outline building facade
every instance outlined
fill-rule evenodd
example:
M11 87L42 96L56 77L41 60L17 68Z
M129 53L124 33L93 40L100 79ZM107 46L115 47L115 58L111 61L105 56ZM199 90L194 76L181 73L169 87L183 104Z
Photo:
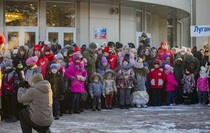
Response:
M194 3L190 0L0 0L0 32L6 36L6 45L10 50L20 45L27 45L31 48L40 41L46 41L44 40L55 41L63 46L72 43L70 42L75 42L80 46L83 44L88 44L91 42L96 42L99 46L104 42L112 41L115 42L119 41L124 44L132 42L137 46L139 43L142 32L145 32L149 37L151 41L151 46L159 47L160 42L167 41L171 47L176 46L180 47L183 46L191 46L190 30L191 20L191 4ZM95 36L101 33L101 31L105 30L105 36L101 37ZM195 40L195 46L197 40Z

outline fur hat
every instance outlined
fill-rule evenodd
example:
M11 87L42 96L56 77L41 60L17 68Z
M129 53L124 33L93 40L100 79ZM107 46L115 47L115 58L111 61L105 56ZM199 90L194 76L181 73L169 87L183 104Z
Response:
M60 53L59 53L55 56L56 60L63 59L64 59L63 55Z
M37 83L44 80L43 77L44 76L40 73L35 74L32 78L32 82L34 83Z
M107 57L102 57L101 62L102 63L106 62L107 63L108 62L106 58Z
M5 64L5 67L9 67L7 66L13 67L13 65L11 61L12 60L7 60Z
M129 49L129 47L126 43L125 45L123 45L122 49Z
M116 49L122 48L123 46L120 42L116 42Z
M97 48L97 47L96 43L93 42L89 44L89 48L92 49Z
M92 83L94 80L94 79L96 76L100 78L99 79L102 83L103 79L104 78L100 75L102 74L97 73L95 73L91 75L90 80Z
M42 52L42 46L40 45L36 45L35 44L34 49L33 51L40 50L38 51Z
M116 72L115 72L112 70L109 69L105 71L104 76L105 80L107 78L108 74L112 74L112 77L116 78Z
M4 52L3 57L8 57L6 58L11 59L11 57L10 53L5 53Z
M30 57L26 60L26 64L30 65L31 66L37 65L36 64L37 60L38 62L38 57L36 56L32 56L34 57Z
M54 63L50 65L50 70L52 70L54 68L58 70L58 65L55 63Z

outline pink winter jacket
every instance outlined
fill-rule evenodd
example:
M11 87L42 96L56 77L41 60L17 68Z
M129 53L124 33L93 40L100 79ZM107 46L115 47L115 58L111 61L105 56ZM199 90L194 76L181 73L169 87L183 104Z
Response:
M169 72L167 76L166 74L166 91L175 91L175 87L179 85L178 84L176 81L174 76L172 72Z
M85 70L82 72L81 73L80 68L79 70L75 70L75 64L72 62L69 67L65 70L65 73L64 73L67 78L71 80L71 86L71 92L79 93L83 93L85 92L84 87L84 82L78 81L77 79L77 75L83 76L83 77L87 78L87 73L82 64L81 62L80 67L81 68L82 68ZM76 78L73 80L70 79L72 78L72 76Z

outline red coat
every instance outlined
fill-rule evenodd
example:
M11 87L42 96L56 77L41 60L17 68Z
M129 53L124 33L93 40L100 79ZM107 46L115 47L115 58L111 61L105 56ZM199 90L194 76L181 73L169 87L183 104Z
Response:
M45 79L45 75L47 71L48 63L48 59L45 57L39 57L39 58L36 64L37 66L41 67L41 74L42 74L44 79Z
M53 54L49 54L51 55L45 55L44 57L48 59L49 63L51 64L51 63L54 59L56 62L56 59L55 59Z
M165 74L164 70L161 68L152 68L150 71L149 75L151 86L151 88L163 88L163 83L164 85L166 75ZM158 61L160 65L160 62L157 58L154 62Z
M117 55L110 54L108 61L108 62L110 65L111 70L115 69L116 67L117 69Z

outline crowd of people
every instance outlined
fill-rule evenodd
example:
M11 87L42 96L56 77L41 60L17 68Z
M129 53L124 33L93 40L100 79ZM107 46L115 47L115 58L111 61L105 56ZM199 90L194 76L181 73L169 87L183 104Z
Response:
M29 113L31 122L30 127L49 127L53 119L58 120L64 114L80 113L87 109L92 108L93 111L101 111L102 108L111 109L118 107L122 109L128 109L131 107L144 108L150 106L158 106L165 105L174 106L177 104L193 104L206 105L209 103L208 98L209 87L208 50L208 44L204 45L203 49L199 50L195 47L192 49L184 47L180 48L174 47L170 49L166 42L161 42L159 49L150 46L150 41L146 34L142 33L142 39L137 46L137 49L133 43L125 44L110 42L98 46L93 42L88 45L82 45L81 49L75 42L62 47L54 42L44 41L34 46L31 51L25 46L21 46L11 51L7 51L1 46L0 60L2 77L1 78L2 84L1 88L3 115L7 122L16 122L19 118L21 121L21 127L27 131L32 130L26 125ZM5 41L0 41L2 46Z

